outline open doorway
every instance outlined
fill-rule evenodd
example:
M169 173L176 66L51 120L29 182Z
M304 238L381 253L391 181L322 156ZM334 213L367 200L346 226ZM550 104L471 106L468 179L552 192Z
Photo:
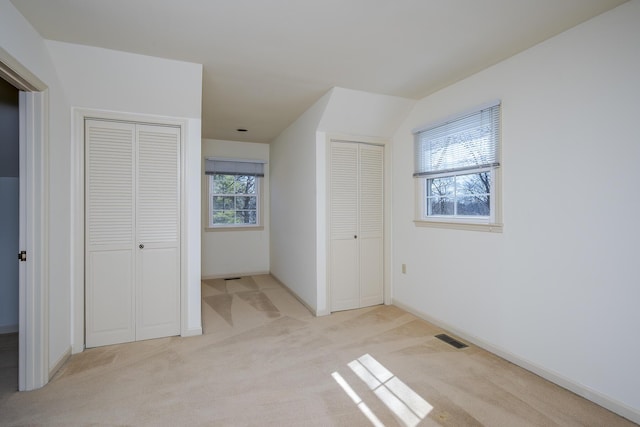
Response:
M19 315L19 272L17 255L19 251L19 190L20 186L19 169L19 91L13 85L0 78L0 269L1 273L0 278L0 396L18 390L18 345Z
M15 154L11 155L10 169L18 168L19 178L17 226L18 232L18 249L11 242L8 246L9 254L4 256L18 271L18 333L17 390L32 390L41 387L47 383L49 378L48 359L48 302L47 235L46 222L48 217L46 167L48 161L46 124L48 115L47 85L0 47L0 79L11 96L18 94L18 161L15 165ZM23 255L18 262L18 250ZM8 212L16 212L11 207ZM14 235L16 226L12 228Z

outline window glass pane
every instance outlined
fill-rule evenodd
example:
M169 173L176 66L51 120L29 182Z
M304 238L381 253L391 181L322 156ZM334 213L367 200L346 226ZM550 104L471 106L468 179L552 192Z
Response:
M238 224L256 224L257 215L255 210L251 211L245 210L237 210L236 213L235 223Z
M483 172L481 173L457 176L456 179L456 194L459 196L464 196L484 194L490 194L490 172Z
M491 172L485 172L431 179L427 179L426 216L490 216Z
M213 206L214 210L230 210L234 209L234 197L230 196L214 196Z
M435 197L428 199L428 215L454 215L454 206L453 199L445 197Z
M428 196L444 196L453 197L455 190L455 177L447 177L443 178L429 179L428 182Z
M257 205L256 199L258 199L254 196L237 196L236 198L236 202L235 209L240 210L255 210Z
M490 212L489 195L484 195L482 196L467 196L458 198L456 207L457 215L472 216L488 216Z
M235 182L234 176L230 175L223 175L217 174L219 175L213 175L212 178L213 187L212 190L213 194L233 194L234 186L234 180Z
M213 224L234 224L235 211L231 210L213 210Z
M256 194L256 176L244 176L237 176L236 179L235 194Z

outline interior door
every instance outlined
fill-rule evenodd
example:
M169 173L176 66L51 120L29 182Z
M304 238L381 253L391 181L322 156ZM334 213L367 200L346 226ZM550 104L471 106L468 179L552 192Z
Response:
M85 128L86 152L86 309L86 346L91 347L175 335L180 333L180 128L174 127L94 120L87 120Z
M376 305L383 303L383 240L384 222L383 218L384 206L383 194L384 178L383 147L364 143L332 141L330 160L330 256L331 310L336 311Z
M86 346L90 347L135 341L135 320L134 316L135 288L134 246L135 242L134 223L135 196L134 190L135 140L135 124L89 120L85 124L85 160L86 258Z
M384 221L384 176L383 147L369 144L359 144L359 207L358 214L359 232L360 300L360 307L382 304L384 299L383 264L384 266L383 249Z
M360 307L359 270L358 215L359 196L358 191L358 143L332 141L331 145L330 166L330 257L331 307L332 311L352 309Z
M180 334L180 152L180 128L138 125L136 129L138 146L137 167L137 218L136 223L137 261L137 275L136 340L147 339Z

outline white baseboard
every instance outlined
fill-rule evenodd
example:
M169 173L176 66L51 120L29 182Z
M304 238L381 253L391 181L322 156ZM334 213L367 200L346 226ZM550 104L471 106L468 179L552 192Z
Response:
M49 382L53 377L64 364L71 356L72 352L72 348L70 345L69 347L63 355L55 362L53 366L49 371Z
M316 310L309 305L294 291L281 280L276 276L271 273L268 273L276 280L295 298L316 317L324 314L319 314Z
M267 275L271 273L268 271L262 271L260 272L249 272L237 273L233 273L218 275L214 275L202 276L200 280L222 279L232 278L239 277L253 276L262 275Z
M586 386L575 382L557 373L531 362L503 349L486 342L481 339L466 333L421 311L399 302L393 298L392 303L398 307L441 328L446 330L459 337L537 375L562 387L599 405L615 413L636 423L640 424L640 410L631 407Z
M0 326L0 334L6 334L15 333L19 331L19 325L17 324L13 325L4 325Z
M264 271L260 272L253 272L245 273L229 274L209 276L203 276L200 280L222 279L251 276L264 275L270 275L276 280L293 296L303 305L315 316L321 316L326 315L331 313L327 312L318 312L310 306L294 291L275 275L268 271Z
M196 328L192 328L188 329L181 333L181 337L187 337L198 336L202 335L203 330L202 327L198 327Z

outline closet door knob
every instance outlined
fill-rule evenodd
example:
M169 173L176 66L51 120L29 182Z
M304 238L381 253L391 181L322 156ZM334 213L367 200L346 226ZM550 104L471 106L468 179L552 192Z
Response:
M142 244L139 244L139 248L142 249L144 248L144 244L140 243Z

